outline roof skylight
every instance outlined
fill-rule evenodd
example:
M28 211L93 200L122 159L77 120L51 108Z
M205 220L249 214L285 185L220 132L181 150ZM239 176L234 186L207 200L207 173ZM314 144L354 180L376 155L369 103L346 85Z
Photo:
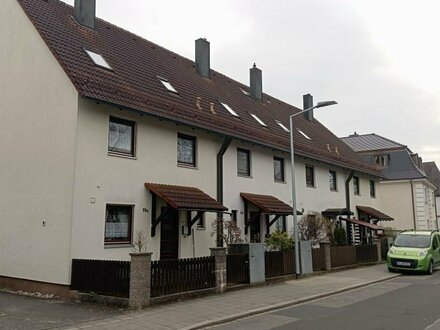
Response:
M84 49L87 54L92 60L95 64L95 65L111 70L113 70L111 66L108 63L103 57L103 56L97 53Z
M228 105L222 102L220 102L225 109L231 114L234 116L239 117L239 115Z
M246 95L249 96L252 95L247 91L243 89L240 90Z
M284 131L289 132L290 132L290 131L284 124L279 121L276 121L276 122Z
M162 84L166 87L167 90L172 92L178 94L177 90L173 87L169 81L163 78L159 77L158 78Z
M311 138L301 130L297 128L296 128L299 133L306 138L306 139L311 140Z
M254 114L251 114L252 117L261 125L267 127L267 125L258 117Z

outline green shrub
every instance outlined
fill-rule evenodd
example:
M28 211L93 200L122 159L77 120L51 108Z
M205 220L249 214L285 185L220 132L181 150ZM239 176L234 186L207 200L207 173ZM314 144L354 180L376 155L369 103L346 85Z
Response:
M334 239L335 245L342 246L348 245L347 244L347 237L345 229L343 227L339 227L334 229Z
M291 249L293 248L294 242L291 236L289 236L287 232L284 232L276 231L271 234L270 235L265 241L267 248L272 251L281 251Z

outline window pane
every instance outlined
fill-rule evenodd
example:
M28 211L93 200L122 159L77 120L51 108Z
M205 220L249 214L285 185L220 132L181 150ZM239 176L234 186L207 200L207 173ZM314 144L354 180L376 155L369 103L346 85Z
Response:
M359 178L357 177L353 177L354 195L355 194L359 195L360 191L359 188Z
M370 195L371 197L375 197L375 182L372 180L370 180Z
M108 141L109 147L109 151L119 152L133 155L133 139L134 123L125 122L110 118L109 127L109 136Z
M281 232L285 232L287 231L286 224L286 216L282 216L277 220L276 225L276 230L280 231Z
M284 181L284 159L274 157L274 179L277 181Z
M306 166L306 182L307 186L314 186L314 171L313 167L309 166Z
M105 231L105 241L108 242L131 242L131 233L132 211L132 206L107 206L106 218Z
M334 171L329 171L329 181L330 189L335 191L336 190L337 190L336 176L336 172Z
M249 155L249 151L245 150L238 149L237 152L237 170L239 174L248 175L249 177L250 173L250 168Z
M195 165L195 139L196 138L182 135L179 134L178 138L177 153L178 162L188 164Z

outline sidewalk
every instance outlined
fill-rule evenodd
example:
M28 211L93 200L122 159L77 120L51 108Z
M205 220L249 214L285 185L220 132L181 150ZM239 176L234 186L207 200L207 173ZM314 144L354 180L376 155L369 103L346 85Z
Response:
M130 329L153 329L157 330L164 329L198 329L271 310L292 305L346 291L399 276L388 272L384 264L363 267L316 276L309 277L299 280L292 280L285 282L250 288L241 290L158 306L154 306L143 310L107 319L81 324L63 329L86 329L90 330L101 329L117 329L121 330Z

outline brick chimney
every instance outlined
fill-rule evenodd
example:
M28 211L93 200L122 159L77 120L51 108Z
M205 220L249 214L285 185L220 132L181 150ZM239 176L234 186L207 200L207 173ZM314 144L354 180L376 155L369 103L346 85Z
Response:
M207 40L203 38L200 38L195 41L195 59L196 69L198 73L204 77L209 78L210 78L210 44Z
M78 23L91 29L95 29L96 9L96 0L75 0L74 9L74 18Z
M253 66L250 70L250 88L251 94L255 99L262 100L262 71L256 67L256 66L255 62Z

